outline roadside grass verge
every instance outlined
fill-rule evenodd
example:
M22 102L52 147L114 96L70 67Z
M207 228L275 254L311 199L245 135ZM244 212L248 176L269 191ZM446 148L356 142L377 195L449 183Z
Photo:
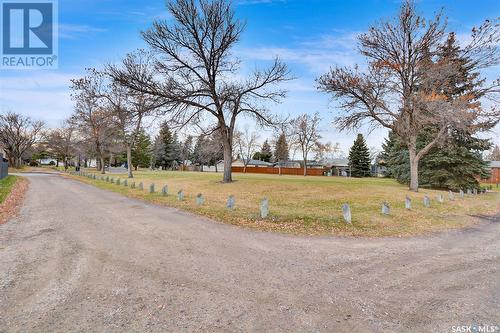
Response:
M28 188L28 180L23 177L18 177L10 175L0 181L0 224L4 223L8 220L16 215L21 207L25 194Z
M0 181L0 204L2 204L6 199L8 197L18 178L14 176L10 175L5 178L1 180Z
M409 192L407 188L390 179L369 178L353 179L334 177L311 177L247 174L233 173L235 182L228 184L221 183L222 174L195 172L137 171L134 179L128 179L129 187L122 186L127 175L121 174L108 174L104 176L120 180L121 186L100 180L101 175L96 172L97 180L90 179L83 177L71 176L104 189L110 190L135 198L161 205L179 208L223 222L268 231L276 231L296 234L319 235L337 235L374 237L383 236L405 236L466 227L477 221L471 215L483 214L488 215L500 212L500 193L489 193L471 197L460 198L456 193L454 201L448 201L448 192L423 189L417 193ZM261 219L259 213L260 200L265 197L269 199L270 214L268 218ZM352 213L352 225L347 224L343 221L341 207L343 203L349 203ZM227 197L234 194L236 201L235 209L231 211L226 208ZM389 217L381 214L381 205L384 201L390 204L391 210ZM205 198L205 205L197 206L195 198L198 193L202 193ZM404 205L406 194L412 199L412 210L407 210ZM426 208L422 202L425 195L431 198L431 208ZM129 188L131 183L143 183L143 190ZM185 194L185 201L178 201L177 193L182 188ZM168 185L169 195L162 197L161 190L164 185ZM148 193L150 183L155 183L155 194ZM436 199L440 193L445 197L445 203L439 203Z

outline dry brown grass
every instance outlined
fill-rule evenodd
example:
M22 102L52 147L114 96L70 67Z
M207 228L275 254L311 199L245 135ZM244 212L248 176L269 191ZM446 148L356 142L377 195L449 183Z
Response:
M481 214L492 214L500 212L500 193L493 193L460 199L457 194L455 201L449 201L447 192L431 190L422 190L418 193L409 192L407 188L389 179L366 178L362 179L348 179L337 177L311 177L244 174L234 174L235 183L229 184L221 184L221 174L186 172L141 171L136 173L135 183L143 182L145 190L132 189L98 180L82 179L99 187L112 190L128 196L168 206L176 207L215 219L219 221L258 229L310 235L327 234L359 236L404 236L464 227L473 224L476 220L470 215ZM350 226L342 221L341 209L342 203L350 203L354 222ZM265 196L270 202L270 216L263 221L259 216L259 203ZM236 197L236 208L233 212L226 209L226 199L231 194ZM384 200L391 205L391 216L381 215L381 205ZM198 207L195 202L195 198L198 193L202 193L206 199L205 205ZM411 196L413 203L413 210L405 210L404 201L406 195ZM186 201L178 202L176 194L179 189L184 189ZM423 206L423 198L426 194L432 199L431 209ZM169 186L169 196L163 197L160 192L164 184ZM148 194L148 188L151 183L155 184L156 194ZM438 194L443 194L446 203L438 203L436 199ZM126 180L125 175L110 175L109 176Z

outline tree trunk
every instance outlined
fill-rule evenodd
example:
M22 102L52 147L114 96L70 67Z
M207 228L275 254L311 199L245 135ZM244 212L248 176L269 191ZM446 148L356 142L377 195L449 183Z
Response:
M6 159L7 157L9 167L14 167L15 163L14 160L13 155L8 153L7 151L6 153Z
M105 174L105 165L104 158L101 154L100 158L101 170L101 174Z
M305 159L304 162L304 176L307 176L307 159Z
M133 178L132 163L132 151L131 153L132 148L131 145L127 145L127 162L128 174L128 178Z
M409 189L412 191L418 192L419 184L419 176L418 174L419 160L417 157L416 151L416 147L412 146L414 147L409 147L410 165L410 185Z
M227 138L225 138L224 141L224 169L223 182L226 183L231 183L232 181L232 146Z

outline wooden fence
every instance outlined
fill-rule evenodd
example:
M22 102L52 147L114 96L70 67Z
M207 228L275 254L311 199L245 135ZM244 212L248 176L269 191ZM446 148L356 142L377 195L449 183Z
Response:
M246 167L246 173L269 174L276 174L276 175L280 174L280 168L276 167ZM281 168L281 175L304 175L304 169L302 168ZM307 176L323 176L326 170L322 168L307 168ZM232 172L241 173L245 172L244 167L240 167L232 166Z
M492 168L491 171L491 175L489 179L485 181L486 183L495 184L499 184L500 182L500 168Z

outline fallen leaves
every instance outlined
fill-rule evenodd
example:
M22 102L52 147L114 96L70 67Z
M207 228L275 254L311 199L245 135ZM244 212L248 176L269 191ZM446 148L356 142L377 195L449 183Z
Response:
M6 199L0 206L0 224L7 222L10 218L14 217L19 211L21 207L23 200L28 188L29 183L27 179L23 177L18 177L15 184L12 188L11 192Z

